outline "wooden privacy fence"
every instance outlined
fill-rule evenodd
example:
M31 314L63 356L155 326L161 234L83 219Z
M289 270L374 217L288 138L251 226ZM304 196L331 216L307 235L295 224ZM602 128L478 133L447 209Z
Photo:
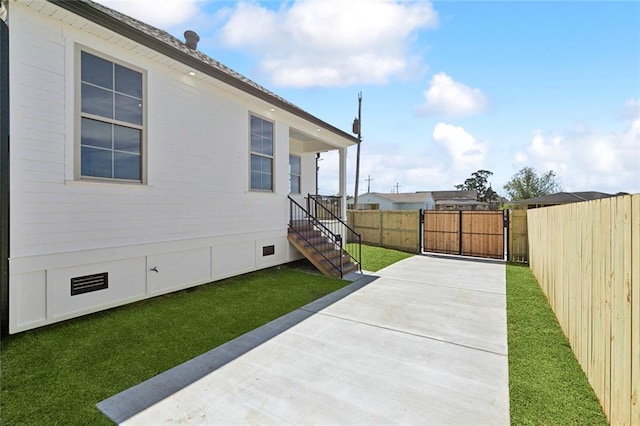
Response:
M359 211L351 210L347 212L348 224L362 235L362 243L372 245L400 250L413 253L420 253L420 246L419 230L420 224L419 211L393 211L389 210L385 211L379 210L368 211L358 210Z
M348 224L363 236L362 243L417 253L424 251L459 254L462 247L464 254L503 258L502 212L494 211L464 211L465 219L460 223L460 211L424 211L422 236L420 233L420 211L362 210L348 210ZM509 212L508 250L509 256L508 260L526 263L528 256L526 210L514 210Z
M632 196L624 196L552 207L528 210L529 246L529 263L580 363L612 424L640 424L640 279L640 193Z

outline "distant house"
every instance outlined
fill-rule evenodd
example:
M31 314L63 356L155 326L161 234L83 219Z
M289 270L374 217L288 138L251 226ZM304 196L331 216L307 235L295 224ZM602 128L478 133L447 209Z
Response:
M304 196L317 188L316 153L335 150L340 158L339 175L342 217L346 217L346 152L358 139L303 110L197 50L197 33L185 32L186 43L165 32L92 1L1 1L8 13L0 15L0 331L15 333L182 289L300 259L303 253L290 242L292 203L306 204Z
M475 210L481 208L487 208L487 204L477 200L478 194L476 190L457 190L453 191L437 191L423 192L428 195L425 210Z
M416 210L425 209L428 197L428 193L415 192L417 193L367 193L359 196L358 201L358 208L365 210Z
M421 191L413 193L368 193L360 196L358 201L359 209L370 210L474 210L480 208L486 208L486 204L477 200L477 191Z
M626 195L625 193L611 194L595 191L585 191L583 192L560 192L522 200L515 201L514 204L527 209L565 204L579 202L588 201L612 197L619 195Z

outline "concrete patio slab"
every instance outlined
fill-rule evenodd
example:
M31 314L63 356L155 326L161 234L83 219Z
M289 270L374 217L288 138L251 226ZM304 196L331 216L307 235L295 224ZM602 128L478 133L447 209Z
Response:
M503 424L509 424L508 369L506 343L505 278L504 265L416 256L379 271L380 278L361 283L356 282L329 303L318 301L291 313L286 321L257 330L236 340L247 346L233 354L232 342L100 403L98 407L117 423L136 425L185 423L190 424ZM172 390L170 384L191 369L202 370ZM161 396L144 397L154 393L154 382L170 385Z

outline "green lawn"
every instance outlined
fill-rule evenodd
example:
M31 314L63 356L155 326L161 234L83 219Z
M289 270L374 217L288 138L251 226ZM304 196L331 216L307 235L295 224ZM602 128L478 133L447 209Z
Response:
M240 276L169 295L163 296L47 327L18 334L2 340L0 356L0 425L83 425L112 424L95 407L96 403L264 324L344 286L347 282L301 271L284 266Z
M396 250L364 245L363 243L362 248L362 268L366 271L375 272L385 267L404 259L414 256L414 254L412 254Z
M118 308L9 337L0 341L0 425L83 424L111 424L95 407L96 403L283 315L307 303L346 285L345 281L307 273L289 266L283 266L240 276ZM606 419L555 318L529 269L523 266L507 265L507 299L511 420L513 425L606 424ZM374 271L413 255L393 250L363 246L363 269Z
M545 297L528 267L517 265L507 265L507 302L511 424L516 425L607 425L607 420L556 319Z

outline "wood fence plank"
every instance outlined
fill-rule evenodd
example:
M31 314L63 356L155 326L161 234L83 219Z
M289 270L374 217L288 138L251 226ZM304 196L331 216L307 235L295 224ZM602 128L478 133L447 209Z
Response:
M527 220L527 210L509 210L509 251L510 261L519 262L528 262L528 243Z
M581 228L581 251L583 259L581 273L582 290L581 305L581 364L587 376L590 377L591 363L591 341L592 311L593 307L592 300L593 278L593 250L592 237L593 233L591 227L593 218L589 214L592 209L592 203L583 203L584 205L580 222Z
M632 363L631 368L631 420L629 424L640 425L640 317L640 194L635 194L632 199L632 223L631 238L632 242L631 257L631 274L632 316L631 347L632 351L631 356Z
M582 235L581 222L584 216L582 203L575 203L574 218L575 221L572 226L575 231L575 235L573 241L574 265L572 269L574 296L571 307L572 327L574 339L573 351L581 366L583 361L582 350L582 329L581 325L582 315L582 294L583 290L582 273Z
M611 418L611 280L612 276L611 261L611 249L612 245L611 230L611 204L610 200L604 200L602 203L601 215L602 214L600 226L603 238L602 254L604 262L603 267L604 277L604 282L602 302L603 318L603 334L604 340L602 343L604 352L603 375L604 386L603 395L603 406L605 413L610 420Z
M611 423L630 424L631 410L630 404L631 396L631 332L631 249L631 226L630 217L631 211L630 196L623 197L617 197L612 200L612 217L613 221L612 234L612 275L611 284L612 288L611 307L612 316L611 321L611 393Z
M602 233L602 226L600 226L602 220L601 203L599 203L594 206L592 213L592 220L593 224L592 229L593 234L592 241L593 245L592 256L593 261L592 282L592 304L593 308L592 323L592 334L591 338L593 345L591 348L591 358L592 362L590 370L593 372L589 380L602 406L604 407L604 376L601 372L604 364L604 325L602 301L604 296L604 257L602 251L604 240Z

